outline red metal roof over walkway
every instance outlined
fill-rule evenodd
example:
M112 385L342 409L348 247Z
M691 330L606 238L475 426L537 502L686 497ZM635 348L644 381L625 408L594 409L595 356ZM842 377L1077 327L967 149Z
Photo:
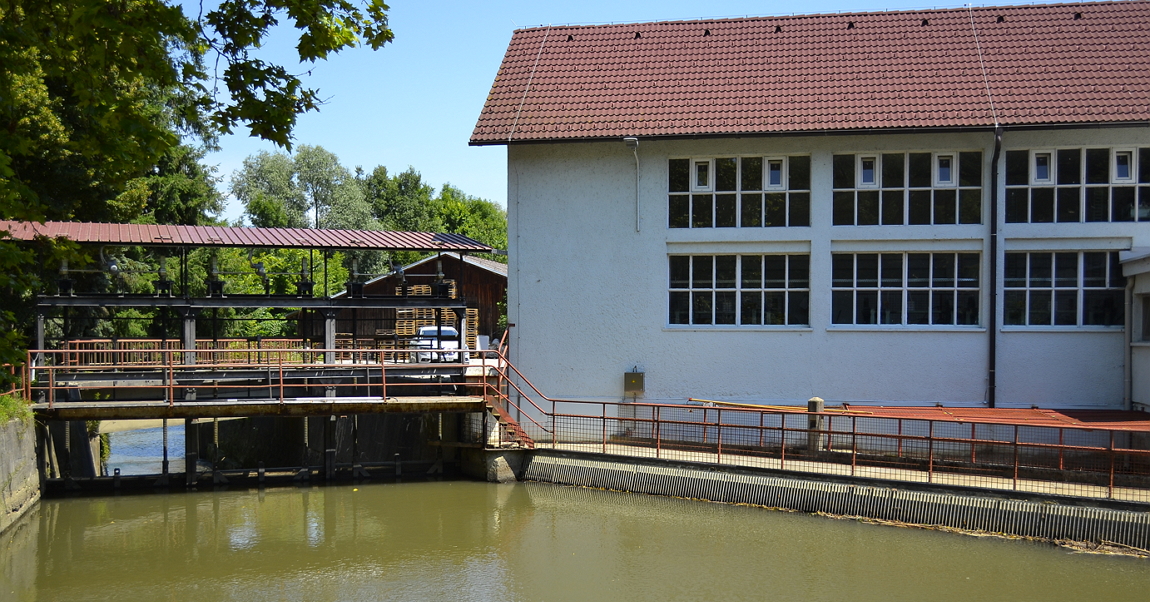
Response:
M0 221L0 231L7 231L13 239L27 241L39 236L54 238L63 237L76 242L114 245L224 247L295 248L338 250L361 249L433 252L438 251L471 252L491 252L492 248L465 236L445 233L243 227L57 222L38 223L34 222Z
M880 417L955 422L986 423L1050 427L1067 427L1150 432L1150 414L1143 412L1112 410L1059 410L1040 408L992 408L926 407L892 407L843 404L845 409L852 414Z

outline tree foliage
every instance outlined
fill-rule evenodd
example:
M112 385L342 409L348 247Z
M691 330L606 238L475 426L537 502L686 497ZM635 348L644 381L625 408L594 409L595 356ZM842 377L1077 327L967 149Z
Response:
M384 166L377 166L369 175L357 167L355 175L339 164L338 157L319 146L301 146L294 156L283 153L260 153L245 160L242 168L231 176L231 191L244 204L246 219L255 226L308 227L317 223L314 216L319 212L318 226L322 228L351 229L378 229L396 231L445 232L462 234L501 250L507 246L507 213L495 203L470 195L447 183L437 193L413 167L391 177ZM375 253L352 252L346 255L347 261L357 260L361 272L376 273L388 263L408 264L422 257L420 253L394 252L386 256ZM311 219L300 220L298 216L311 211Z
M287 67L263 61L256 53L277 27L296 32L299 62L309 64L357 44L377 49L393 39L383 0L223 0L205 12L190 15L174 0L0 0L0 219L186 223L209 223L220 204L211 171L200 165L203 149L213 147L219 134L246 128L251 134L290 148L297 115L318 109L322 98ZM18 246L0 236L0 291L7 301L0 307L0 363L19 362L33 292L43 278L42 268L78 251L74 246L54 241Z

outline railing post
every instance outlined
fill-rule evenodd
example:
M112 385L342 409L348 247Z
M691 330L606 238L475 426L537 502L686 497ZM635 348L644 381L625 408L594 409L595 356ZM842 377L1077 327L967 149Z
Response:
M1108 493L1108 498L1114 498L1114 489L1115 467L1115 454L1114 447L1115 433L1112 429L1110 432L1109 445L1109 470Z
M557 425L556 412L556 405L554 401L552 401L551 421L552 443L552 449L557 449L557 433L556 429Z
M971 423L971 433L970 440L971 438L970 451L970 462L972 465L976 463L976 451L975 447L976 435L976 423Z
M661 406L656 405L654 408L654 424L653 424L656 440L656 458L660 458L661 446L660 417L661 411L660 413Z
M852 439L852 450L851 471L851 475L854 476L856 471L857 453L857 416L851 416L852 430L851 429Z
M903 432L903 421L900 417L897 421L897 432L898 436L897 441L897 457L901 458L903 455L903 440L902 436Z
M49 374L49 381L48 400L49 408L50 410L54 407L55 389L54 379L55 373L54 366L50 366L45 368L47 369Z
M602 424L602 453L606 454L606 404L602 402L601 426Z
M763 448L764 424L764 420L765 412L759 411L760 420L759 423L759 441L758 446L760 449Z
M717 463L722 464L722 428L721 409L717 409L717 428L718 432L717 439Z
M278 360L279 384L279 400L281 405L285 404L284 391L284 383L283 360L282 352L278 352L277 355Z
M171 350L167 351L168 385L168 395L169 407L174 406L175 385L174 372L174 354Z
M1064 450L1061 448L1064 444L1064 429L1059 428L1059 470L1064 470Z
M1013 482L1012 486L1013 490L1018 490L1019 461L1019 429L1018 425L1014 425L1013 450Z
M703 444L706 444L708 441L708 417L707 410L704 406L702 419L703 427Z
M780 470L785 470L785 461L786 453L785 455L786 443L786 425L785 425L787 414L784 412L780 414L781 423L780 427L781 441L781 449Z
M934 441L933 434L934 421L928 421L928 483L933 483L933 462L934 458L933 451L933 445Z

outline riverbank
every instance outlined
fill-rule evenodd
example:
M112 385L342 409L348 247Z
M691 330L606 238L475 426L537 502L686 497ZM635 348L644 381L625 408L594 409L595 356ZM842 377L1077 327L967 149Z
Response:
M35 428L31 419L16 418L0 424L0 503L3 511L0 515L0 534L17 521L37 503L40 498L40 485L37 465Z
M818 479L775 471L539 450L530 455L519 477L532 481L789 510L974 534L993 534L1055 543L1063 541L1084 542L1079 548L1103 544L1135 550L1150 549L1150 506L1125 502L1108 502L936 486L897 485L868 479L822 477Z

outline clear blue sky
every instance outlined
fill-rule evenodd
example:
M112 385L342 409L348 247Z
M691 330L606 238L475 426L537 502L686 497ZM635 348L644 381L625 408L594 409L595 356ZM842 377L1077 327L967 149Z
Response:
M506 206L506 152L504 146L468 147L468 140L514 29L544 25L607 23L815 13L957 7L965 4L924 5L920 0L813 0L789 3L735 0L692 1L672 0L584 0L572 2L542 2L538 0L432 1L393 0L389 14L396 41L375 52L364 48L346 51L314 66L300 66L298 73L311 69L305 81L329 101L320 111L300 117L295 133L295 144L319 145L335 153L346 167L370 169L382 164L393 174L412 166L436 189L447 181L468 193ZM222 150L207 157L207 163L217 166L221 190L226 191L231 174L241 166L243 159L261 150L276 151L274 145L248 137L245 131L222 139ZM292 31L282 31L261 52L263 58L291 66L295 64ZM234 221L242 215L242 206L231 200L224 217ZM184 0L185 10L198 11L198 0ZM977 5L1019 4L1005 1Z

